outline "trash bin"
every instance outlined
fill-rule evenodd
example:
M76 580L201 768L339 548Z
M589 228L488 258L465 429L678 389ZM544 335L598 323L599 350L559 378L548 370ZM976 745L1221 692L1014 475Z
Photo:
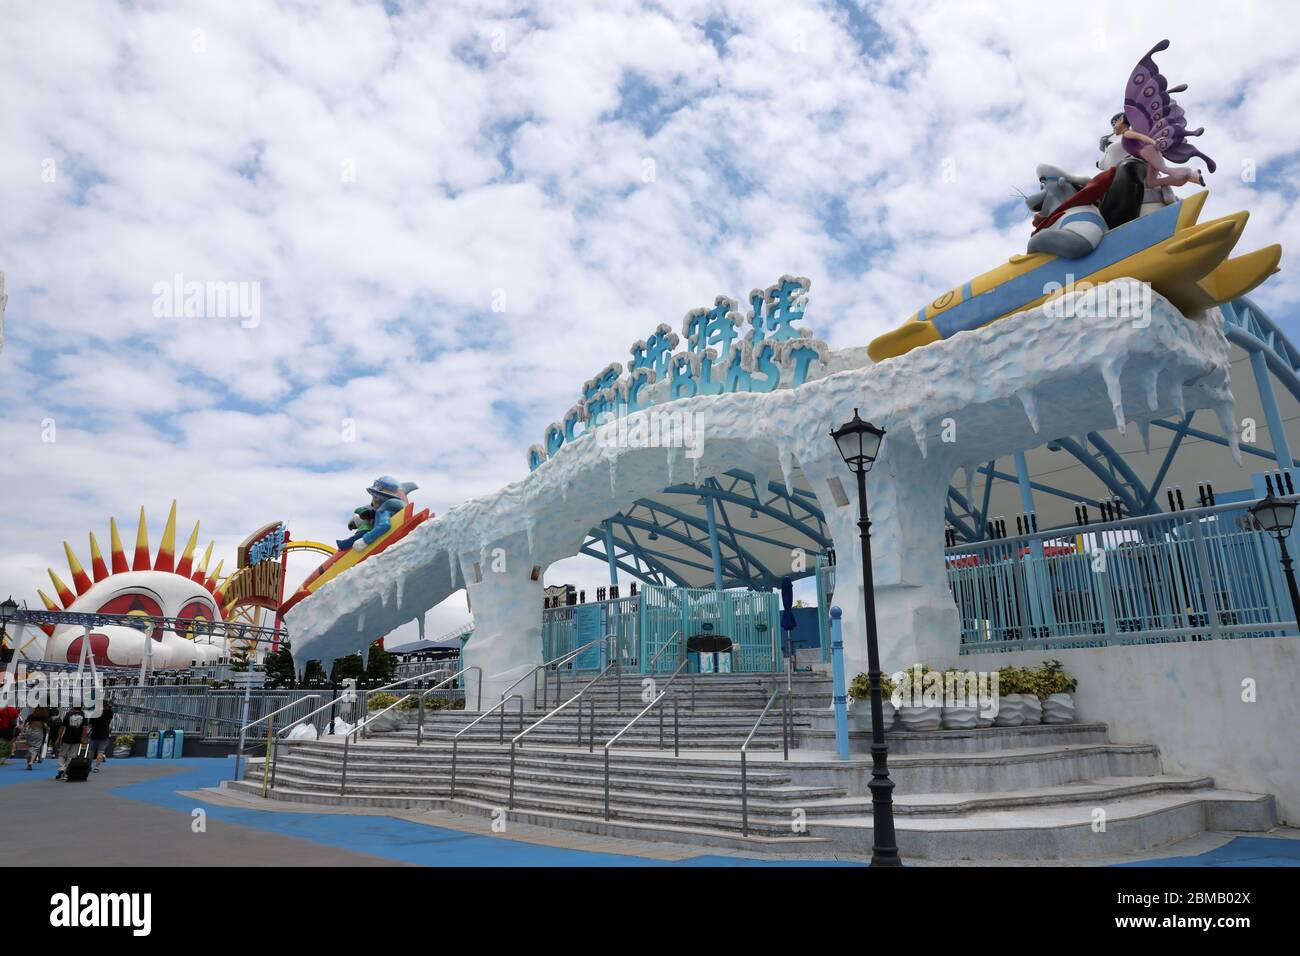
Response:
M146 750L146 758L156 758L160 757L160 745L161 741L159 732L155 730L149 732Z

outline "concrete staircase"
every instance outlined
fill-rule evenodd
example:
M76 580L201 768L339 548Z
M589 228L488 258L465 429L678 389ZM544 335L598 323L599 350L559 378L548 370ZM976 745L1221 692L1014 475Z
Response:
M586 717L579 748L576 706L559 714L528 736L516 753L514 807L509 810L510 736L518 730L518 716L508 717L504 747L495 715L461 738L457 753L455 795L451 791L451 738L476 715L446 711L427 714L421 746L410 724L350 746L345 795L341 795L341 744L332 740L284 745L278 755L273 799L382 808L435 809L621 837L805 855L866 854L871 845L870 759L861 753L846 763L835 758L828 716L829 680L819 675L798 675L794 711L798 748L782 760L779 713L772 712L751 746L748 770L749 837L742 836L739 749L771 692L772 675L709 675L699 678L694 712L687 711L687 688L680 705L681 757L672 756L671 710L665 724L666 750L658 750L658 721L647 716L611 751L610 820L605 821L603 744L641 709L641 677L625 677L621 711L612 685L590 693L596 703L594 746L589 749ZM929 732L889 732L898 847L913 859L1086 859L1160 847L1208 829L1267 830L1277 823L1272 797L1216 788L1213 779L1164 775L1155 746L1109 742L1104 723ZM260 793L262 766L254 761L245 780L227 786ZM868 735L853 733L852 750L865 751Z

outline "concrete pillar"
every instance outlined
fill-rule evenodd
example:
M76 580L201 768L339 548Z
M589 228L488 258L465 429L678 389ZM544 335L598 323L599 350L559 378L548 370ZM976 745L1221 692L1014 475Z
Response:
M482 709L487 710L498 702L500 693L542 661L542 616L544 568L539 567L534 580L533 566L527 556L527 547L512 539L503 546L490 549L487 554L462 557L470 607L475 627L472 637L465 646L462 657L465 667L476 666L482 669ZM474 710L478 692L478 671L465 674L467 709ZM525 694L527 706L531 707L532 683L525 682L513 691Z
M910 433L888 435L867 483L878 637L882 669L889 674L917 662L936 666L956 655L960 639L959 616L947 584L944 556L944 503L953 469L940 450L931 447L928 460L923 459ZM823 508L836 551L836 584L833 603L841 608L845 663L847 678L868 669L855 477L831 446L832 455L801 464ZM848 504L838 505L827 481L838 478Z

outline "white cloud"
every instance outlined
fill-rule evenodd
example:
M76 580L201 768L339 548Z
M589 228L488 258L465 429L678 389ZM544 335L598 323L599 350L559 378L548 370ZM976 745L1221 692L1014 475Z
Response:
M110 513L129 523L141 502L160 523L172 498L216 536L227 557L250 528L284 516L300 536L332 539L377 473L420 482L417 500L438 510L522 476L527 446L574 402L581 383L664 320L678 327L686 310L798 271L814 278L810 324L837 346L860 345L945 290L1021 248L1026 229L993 222L1042 160L1088 171L1130 65L1163 35L1174 41L1159 62L1190 91L1182 98L1193 122L1208 127L1201 146L1220 161L1209 212L1252 209L1245 245L1300 243L1295 181L1300 134L1288 118L1300 81L1289 5L1254 3L1226 17L1220 3L1183 4L1172 28L1168 10L1115 3L1055 10L1040 4L870 4L884 39L863 37L863 5L783 0L407 4L391 19L378 3L263 3L255 16L214 0L171 12L146 4L27 3L8 11L0 43L2 258L10 297L1 378L0 589L31 599L63 537L78 543L92 526L102 538ZM155 319L152 286L176 276L258 283L262 313L256 329L229 318ZM1284 272L1256 297L1276 315L1295 305L1300 289ZM606 571L589 560L555 566L548 575L595 588ZM42 420L54 417L58 441L42 442ZM1244 161L1258 165L1255 183L1240 180ZM343 441L343 418L354 421L356 442Z

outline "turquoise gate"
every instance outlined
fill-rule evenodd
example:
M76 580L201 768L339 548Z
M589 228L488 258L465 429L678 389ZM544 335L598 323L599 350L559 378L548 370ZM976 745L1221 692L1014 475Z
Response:
M615 645L625 671L640 672L655 671L672 672L680 662L681 647L664 649L676 635L714 634L729 637L737 647L734 655L720 655L720 667L724 670L733 665L736 672L771 672L779 669L779 601L775 592L699 589L646 585L638 595L580 605L543 609L543 659L552 660L602 635L617 634ZM596 653L583 653L576 661L580 670L597 670L605 663ZM712 667L712 656L702 660L705 670ZM690 670L695 671L699 662L691 663Z

